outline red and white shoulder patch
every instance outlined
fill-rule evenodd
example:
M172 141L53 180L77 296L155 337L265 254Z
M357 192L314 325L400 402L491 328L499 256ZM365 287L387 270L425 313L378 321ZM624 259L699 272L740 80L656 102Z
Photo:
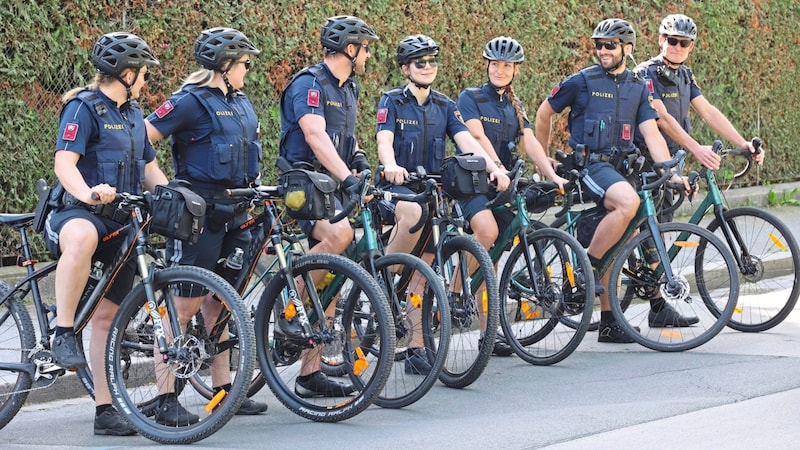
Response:
M308 90L307 99L307 105L311 107L319 107L320 101L320 91L315 89L310 89Z
M168 100L161 105L157 108L155 112L156 116L160 119L164 117L174 110L174 107L172 103Z
M64 132L61 139L68 141L73 141L76 139L78 130L79 129L79 125L75 123L67 123L65 127Z
M382 108L377 111L377 116L376 120L378 124L382 124L386 123L388 115L388 108Z

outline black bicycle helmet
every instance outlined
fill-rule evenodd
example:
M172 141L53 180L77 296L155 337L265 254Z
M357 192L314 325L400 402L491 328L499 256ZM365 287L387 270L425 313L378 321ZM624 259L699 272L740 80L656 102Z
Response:
M93 47L91 60L98 72L118 78L124 70L129 68L138 69L144 66L156 66L160 64L145 41L136 35L125 32L116 32L106 34L100 37Z
M429 55L438 55L439 51L439 47L433 39L427 36L419 34L406 37L400 41L397 50L397 61L400 66L408 64L414 59Z
M659 29L659 34L662 35L676 36L688 38L692 40L696 40L697 28L693 20L687 16L680 14L672 14L674 15L669 15L662 20Z
M636 38L636 34L631 24L625 20L619 19L607 19L600 22L595 29L592 35L591 39L618 39L624 44L631 44L635 46Z
M223 71L224 69L223 65L225 61L236 60L247 54L256 56L261 53L242 32L231 28L218 27L202 31L196 40L194 46L194 56L196 61L203 67L210 70Z
M329 52L343 52L348 44L361 44L363 40L376 41L380 40L378 35L367 25L365 21L357 17L351 16L336 16L327 19L320 32L320 41L323 48Z
M522 63L525 57L523 48L515 39L504 36L500 36L489 41L485 46L483 53L483 58L492 61L505 61L515 63Z

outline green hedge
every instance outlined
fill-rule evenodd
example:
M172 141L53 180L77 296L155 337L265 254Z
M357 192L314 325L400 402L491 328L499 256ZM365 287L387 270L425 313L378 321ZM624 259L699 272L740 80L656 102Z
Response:
M423 33L432 36L442 47L442 59L436 88L454 98L465 87L485 82L485 65L480 56L485 41L503 34L517 38L526 50L526 61L515 85L531 117L554 84L567 75L592 62L590 32L600 19L619 16L633 22L638 34L636 58L643 61L657 53L657 29L663 15L679 12L692 16L699 25L699 38L690 63L707 98L727 115L744 136L761 135L769 152L769 161L750 182L784 182L798 179L800 156L792 146L800 137L796 126L800 101L795 74L800 57L796 26L800 21L800 6L792 0L705 2L628 1L591 4L575 1L487 0L483 2L355 0L344 5L333 1L263 1L108 0L77 2L42 0L35 2L14 2L2 10L0 66L0 147L5 163L0 168L0 212L31 211L36 202L32 187L38 177L53 181L52 154L62 93L75 86L88 84L94 74L88 57L95 39L106 31L129 30L147 40L162 63L142 100L145 110L150 112L178 87L183 77L196 68L190 48L199 30L215 26L230 26L244 31L262 51L248 77L245 88L260 115L265 156L264 179L273 180L279 130L278 97L293 72L320 60L319 28L326 17L343 13L364 18L381 37L368 64L368 73L359 80L362 90L358 139L375 163L374 124L375 106L381 91L403 83L393 58L397 42L407 34ZM566 118L561 116L556 124L554 148L566 148ZM696 119L694 132L701 142L709 142L716 137ZM167 146L159 143L159 160L166 170L172 169ZM0 234L0 255L13 254L13 243Z

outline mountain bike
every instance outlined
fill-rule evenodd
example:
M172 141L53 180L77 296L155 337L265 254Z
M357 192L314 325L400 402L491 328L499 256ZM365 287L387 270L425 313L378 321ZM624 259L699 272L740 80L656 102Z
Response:
M57 261L36 270L27 233L35 214L0 214L0 223L11 227L20 234L18 265L26 268L26 276L13 287L0 284L0 341L2 360L11 362L0 363L0 384L4 392L0 396L0 425L5 425L16 414L30 391L51 386L66 371L54 364L49 343L55 328L56 308L43 296L42 283L56 271ZM185 279L212 291L228 311L226 318L241 318L243 308L240 299L223 280L211 272L195 267L166 268L160 252L148 238L146 213L149 203L146 197L122 193L117 195L116 208L130 216L130 223L102 238L100 248L115 246L120 248L108 267L94 261L91 278L96 284L88 283L80 299L75 319L75 331L79 336L86 328L93 312L124 264L133 257L138 268L140 280L120 306L120 311L130 310L136 303L149 304L156 312L161 308L174 308L171 297L158 298L162 285ZM236 384L217 401L225 397L225 402L202 414L202 421L188 427L162 427L149 420L141 421L131 420L133 415L157 401L157 394L150 393L142 402L132 402L124 389L134 382L139 390L144 390L154 381L153 345L156 340L163 351L165 365L176 365L181 357L174 342L167 342L163 330L172 325L157 314L141 320L140 324L148 330L148 343L130 341L120 330L118 314L108 340L114 344L106 349L106 367L115 406L143 436L160 443L190 443L205 438L223 426L235 413L244 397L240 386ZM245 356L235 368L238 373L246 374L253 371L255 346L251 325L247 321L237 324L231 321L226 339L238 342ZM220 337L212 332L197 336L194 341L207 349L206 360L217 354ZM87 367L78 371L80 379L89 391L93 392L92 375ZM192 396L176 386L175 390L186 404L191 405ZM31 320L30 314L37 316L38 336ZM150 377L143 376L149 367ZM202 410L209 403L204 401Z
M672 169L678 165L685 155L685 151L679 151L672 160L653 164L653 172L640 172L642 185L638 192L641 202L637 214L627 227L621 240L603 256L597 269L600 275L610 270L608 296L614 316L625 332L641 345L657 351L682 351L696 348L711 339L724 328L734 311L739 290L738 276L735 263L727 245L711 232L694 224L675 222L659 224L656 218L656 208L651 191L664 184L673 174ZM649 326L650 301L659 298L683 315L690 313L698 318L698 323L688 327L653 327ZM573 203L580 195L568 191L554 226L562 226L572 234L579 234L578 227L581 220L603 213L597 206L574 210ZM577 190L585 171L572 170L570 178Z
M395 330L388 302L381 286L365 269L343 256L323 253L306 253L294 249L294 240L282 222L277 204L282 198L276 186L262 186L254 188L233 189L229 191L231 198L244 198L263 206L262 212L239 227L244 230L261 225L263 229L263 239L253 246L258 249L248 260L240 277L254 282L252 276L260 262L258 256L269 246L278 270L262 272L268 279L254 313L257 353L261 375L277 398L294 413L311 420L323 422L335 422L353 417L371 405L385 385L391 371L395 346ZM296 381L301 372L302 363L313 358L341 362L339 374L355 387L353 394L334 397L300 395L296 389ZM325 312L332 303L336 304L334 317L327 316ZM347 214L339 214L330 221L342 220ZM251 383L251 390L259 387Z
M347 253L348 257L360 263L379 282L387 296L394 319L396 338L395 363L390 377L381 393L375 400L376 405L389 408L401 408L414 403L424 396L436 382L447 357L451 331L451 317L445 288L442 280L426 262L414 255L397 253L386 255L380 238L381 218L377 203L382 199L403 199L416 202L424 201L429 192L408 196L380 189L370 183L372 176L370 170L362 171L360 195L352 197L342 210L346 212L358 207L354 222L355 228L360 231ZM415 349L411 345L422 345Z

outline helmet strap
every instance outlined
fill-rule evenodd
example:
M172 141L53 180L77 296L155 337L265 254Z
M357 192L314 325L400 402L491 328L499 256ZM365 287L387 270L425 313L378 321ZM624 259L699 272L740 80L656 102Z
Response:
M663 56L663 60L669 65L672 67L676 67L680 66L680 63L676 63L670 60L665 56Z
M228 71L232 68L234 62L232 59L220 72L221 77L226 87L227 91L226 96L230 96L233 94L234 90L227 76Z
M134 78L131 84L127 83L120 75L115 75L114 78L122 84L126 89L126 98L125 102L127 103L131 98L132 94L131 88L136 82L139 74L138 70L134 72Z

